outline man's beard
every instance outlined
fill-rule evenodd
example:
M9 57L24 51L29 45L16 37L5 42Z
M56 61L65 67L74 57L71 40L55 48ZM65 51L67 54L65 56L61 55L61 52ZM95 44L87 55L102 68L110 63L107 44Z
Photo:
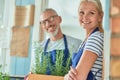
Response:
M51 33L45 32L47 35L47 36L51 38L52 37L54 37L58 34L59 26L57 26L54 32Z

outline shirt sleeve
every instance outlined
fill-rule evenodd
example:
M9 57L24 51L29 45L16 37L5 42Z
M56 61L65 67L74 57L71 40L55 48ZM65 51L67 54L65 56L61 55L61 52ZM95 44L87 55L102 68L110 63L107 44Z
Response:
M86 42L84 50L87 50L92 52L98 55L99 56L101 56L103 52L103 42L104 44L103 39L103 33L97 32L94 33L90 35L92 36L89 36Z

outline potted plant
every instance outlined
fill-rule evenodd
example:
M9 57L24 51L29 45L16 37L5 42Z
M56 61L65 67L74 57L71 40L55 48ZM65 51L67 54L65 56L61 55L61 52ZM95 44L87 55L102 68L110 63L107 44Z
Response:
M70 56L65 60L67 61L63 61L64 59L64 55L63 51L57 50L56 53L56 60L54 65L51 64L51 61L49 56L51 55L47 55L43 54L43 49L38 45L40 44L36 42L35 45L35 51L34 49L35 57L35 64L33 68L33 71L31 71L37 74L31 74L33 75L29 76L29 80L32 80L33 77L36 76L35 78L35 80L36 80L36 77L37 77L38 80L43 80L43 79L45 77L47 78L45 79L44 80L63 80L64 79L63 76L69 71L71 60L71 56ZM51 72L51 74L50 75L46 75L46 72L47 70L49 64L49 68Z
M0 80L10 80L10 78L8 74L2 72L2 65L0 65Z

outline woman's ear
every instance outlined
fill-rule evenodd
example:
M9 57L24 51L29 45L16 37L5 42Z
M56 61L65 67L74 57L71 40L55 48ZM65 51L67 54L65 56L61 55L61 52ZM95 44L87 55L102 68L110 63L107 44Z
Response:
M59 24L60 22L61 24L62 20L61 16L58 16L59 20Z
M101 22L103 19L103 13L100 13L99 20L97 21Z

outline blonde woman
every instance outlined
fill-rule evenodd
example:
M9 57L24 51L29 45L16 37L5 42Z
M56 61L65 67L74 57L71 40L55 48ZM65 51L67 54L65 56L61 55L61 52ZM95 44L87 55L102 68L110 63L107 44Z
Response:
M65 75L64 79L67 80L102 80L102 60L103 56L102 58L103 46L103 31L102 27L101 23L102 25L103 13L102 7L100 1L101 0L81 0L80 3L78 10L79 18L79 22L82 27L86 30L86 37L83 43L80 47L79 51L73 55L72 64L71 70Z

